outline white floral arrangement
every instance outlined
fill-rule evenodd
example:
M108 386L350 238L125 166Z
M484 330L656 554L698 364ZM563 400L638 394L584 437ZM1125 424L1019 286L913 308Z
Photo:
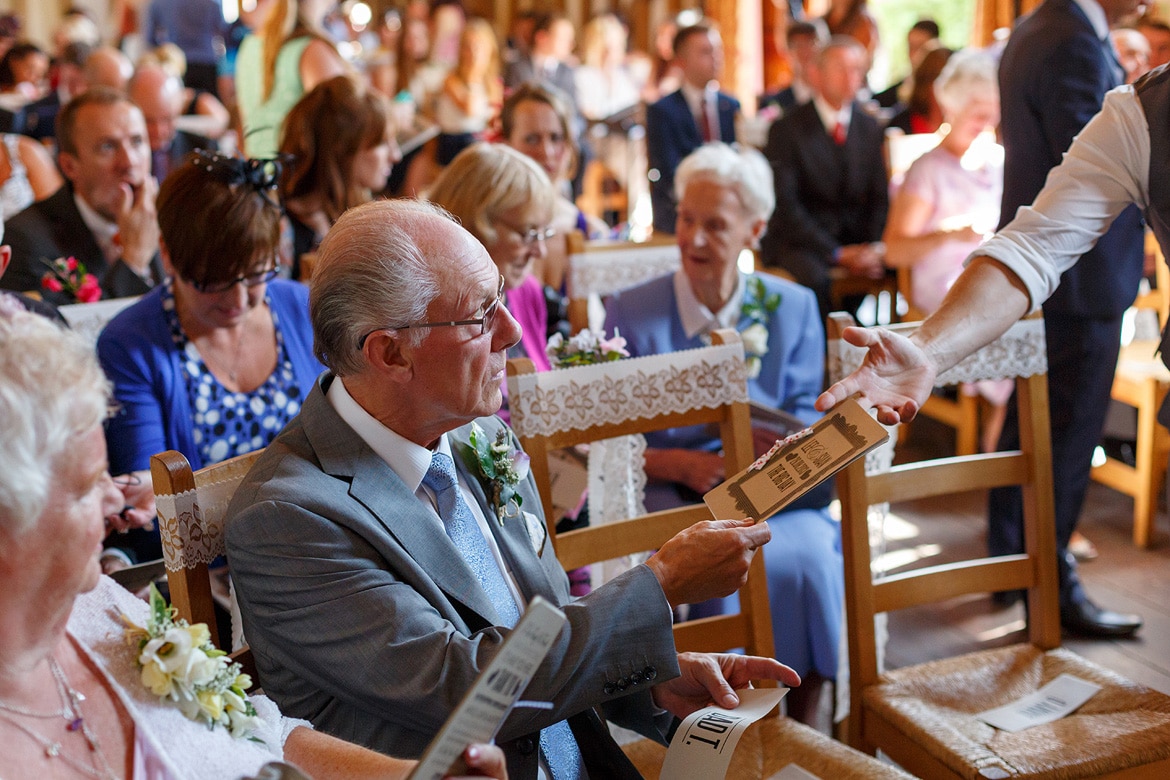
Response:
M747 279L745 293L741 310L741 318L751 322L740 334L744 349L747 378L754 379L759 376L762 366L762 357L768 353L769 327L771 318L777 310L781 302L781 295L777 293L768 294L762 280L754 276Z
M143 683L153 694L177 707L186 717L211 729L221 725L235 738L248 738L262 723L244 691L252 685L252 679L223 651L214 647L206 623L189 625L186 620L175 619L175 612L152 584L149 597L150 615L145 627L136 624L123 613L122 618L127 627L124 632L127 643L138 650L137 660Z
M554 368L565 368L614 361L630 356L626 346L627 342L616 329L612 338L607 339L603 330L584 328L566 341L560 333L555 334L547 341L546 352Z
M478 472L480 482L501 526L506 518L518 516L524 498L517 492L517 485L528 477L531 461L527 454L513 446L507 432L503 427L498 430L494 441L490 440L486 433L478 423L472 422L468 444L462 451L466 465Z

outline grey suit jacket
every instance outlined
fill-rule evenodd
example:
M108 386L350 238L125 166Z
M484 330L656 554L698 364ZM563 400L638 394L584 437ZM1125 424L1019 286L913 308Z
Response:
M334 377L324 373L308 397L300 414L266 450L235 495L228 514L227 549L246 632L266 691L287 715L305 718L327 733L394 755L417 758L506 635L485 592L442 529L431 506L419 499L337 414L324 395ZM655 713L645 682L628 689L633 672L649 671L657 683L679 674L671 630L671 611L654 575L643 565L571 604L567 580L544 533L531 534L522 518L511 518L502 525L488 523L524 597L540 594L565 609L569 622L523 696L556 704L551 711L524 709L512 713L498 735L514 779L536 776L538 730L568 717L593 778L636 776L591 709L602 704L608 717L661 741L665 719ZM520 486L524 507L544 523L532 478ZM456 456L457 466L485 506L479 482ZM504 424L494 416L478 421L490 437ZM451 433L452 449L457 452L469 433L467 426Z

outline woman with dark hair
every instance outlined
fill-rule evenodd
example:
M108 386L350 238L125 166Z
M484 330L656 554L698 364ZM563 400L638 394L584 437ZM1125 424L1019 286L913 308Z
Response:
M28 100L37 99L45 93L46 79L50 64L48 55L35 44L26 41L14 44L0 59L0 93L14 93Z
M119 410L108 422L108 456L112 473L134 472L149 481L149 456L171 448L183 452L195 469L265 447L299 410L301 401L323 368L313 354L307 290L302 284L277 279L281 210L274 197L276 173L271 164L196 151L162 183L157 200L162 259L169 279L112 320L99 337L97 347L102 366L112 383ZM138 550L147 553L159 552L157 532Z
M954 51L946 47L938 46L923 54L920 62L914 70L912 78L912 86L906 106L890 120L888 127L897 128L908 134L932 133L938 131L944 120L944 114L935 94L935 84Z
M384 189L392 168L401 158L390 121L388 103L384 96L346 76L338 76L323 82L308 93L292 108L286 119L279 152L293 158L281 175L280 187L286 211L293 228L294 258L314 250L339 216L347 209L365 202Z
M276 0L259 34L249 36L241 43L236 62L236 84L238 105L243 131L241 142L243 150L251 157L272 157L276 152L283 123L288 112L302 96L324 80L347 73L348 67L332 44L321 31L321 24L325 16L336 4L335 0Z
M831 35L845 35L853 38L865 47L871 64L876 49L879 43L879 34L876 21L869 11L867 5L867 0L830 0L829 10L822 18Z

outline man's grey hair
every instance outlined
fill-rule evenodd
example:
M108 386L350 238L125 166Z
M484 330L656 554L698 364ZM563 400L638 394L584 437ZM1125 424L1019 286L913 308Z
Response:
M739 198L749 219L769 219L775 207L775 195L771 165L760 152L748 147L733 147L724 143L709 143L698 148L683 160L676 171L675 178L676 199L680 202L689 183L696 180L733 190Z
M80 335L66 330L40 316L0 306L0 442L0 526L6 534L16 537L31 529L44 510L63 460L75 449L77 438L92 431L103 422L109 412L110 386L98 363L92 343Z
M418 238L433 229L425 223L435 220L454 220L444 209L424 201L397 199L372 201L345 212L331 228L320 247L311 285L310 308L316 357L340 377L359 373L366 367L359 344L364 336L374 330L424 322L428 307L440 292L435 268L424 255ZM422 330L408 329L401 332L408 343L417 343L426 333Z

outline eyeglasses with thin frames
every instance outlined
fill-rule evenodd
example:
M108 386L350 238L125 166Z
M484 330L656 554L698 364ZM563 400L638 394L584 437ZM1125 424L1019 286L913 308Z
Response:
M539 242L547 242L556 236L557 232L555 228L550 226L543 229L532 228L522 229L514 226L507 223L501 222L507 229L519 236L523 244L530 247L535 245Z
M233 288L238 284L242 283L249 287L254 287L268 282L274 279L279 273L279 266L244 275L229 281L207 283L203 282L189 281L192 287L199 292L209 294L218 294Z
M358 342L359 350L363 348L366 341L370 335L381 330L398 330L475 325L479 325L481 329L479 335L485 335L491 328L497 313L503 301L505 280L501 274L499 282L497 293L494 299L483 306L482 313L470 319L454 321L439 321L418 323L398 326L385 326L374 329L361 336Z

